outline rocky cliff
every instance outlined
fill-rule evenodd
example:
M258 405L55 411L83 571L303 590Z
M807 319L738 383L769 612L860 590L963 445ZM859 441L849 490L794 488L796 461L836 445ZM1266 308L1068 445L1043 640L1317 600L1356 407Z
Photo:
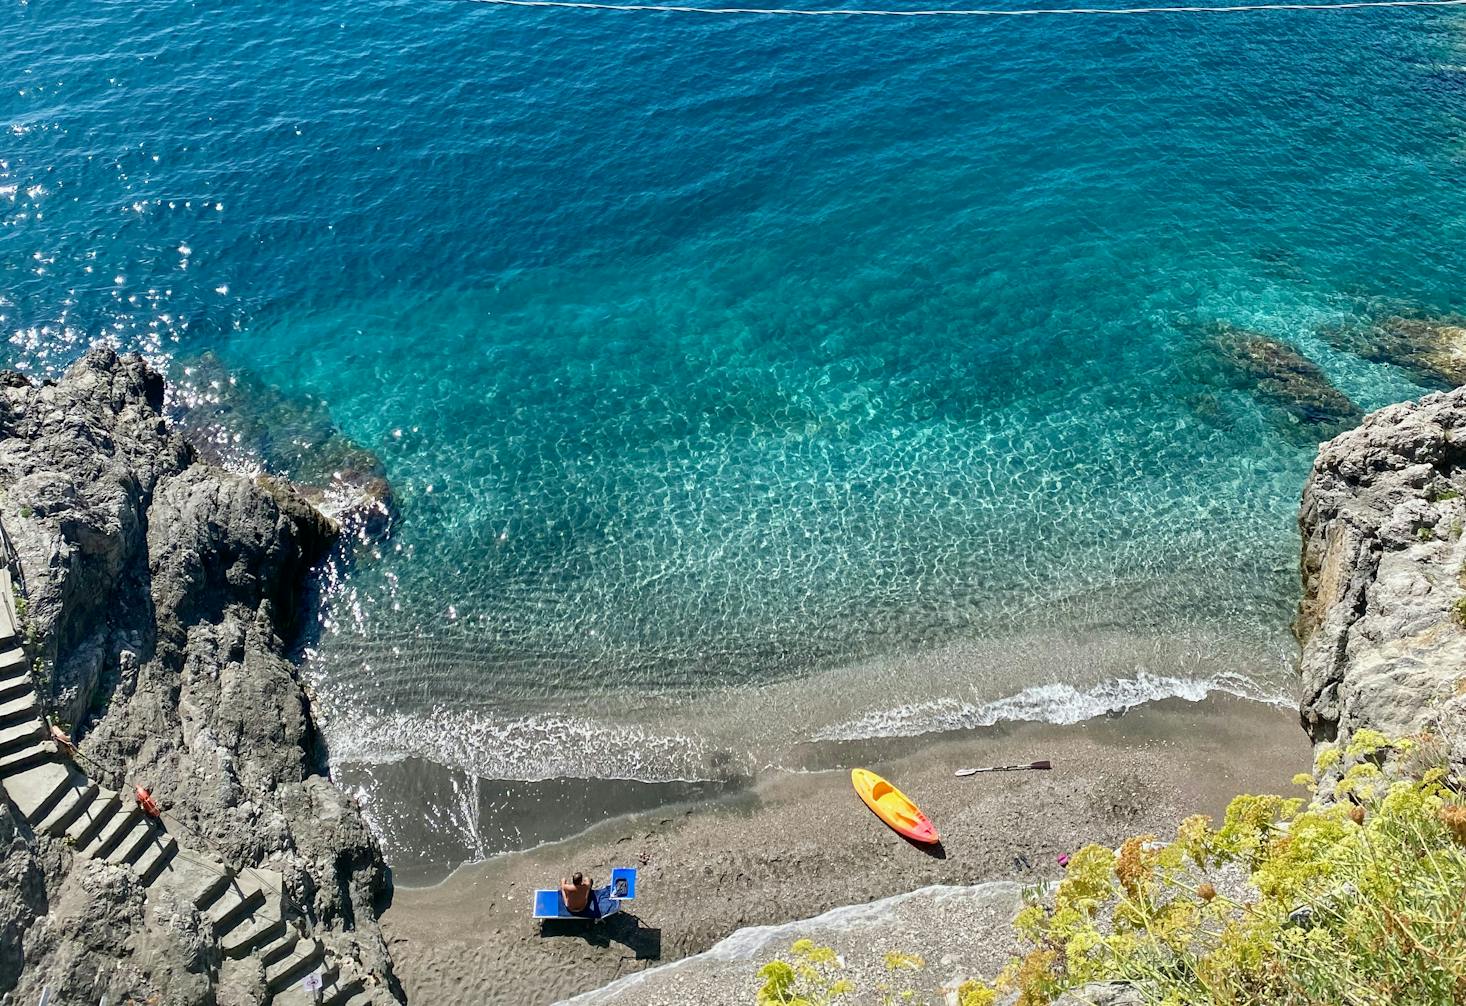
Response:
M58 1002L261 1003L288 989L308 970L324 971L328 1001L391 1001L396 986L376 918L391 890L386 865L356 805L330 782L309 703L289 654L310 620L301 618L308 572L331 545L338 528L285 483L233 474L208 465L163 419L163 381L139 359L98 348L76 364L60 382L37 385L14 373L0 374L0 509L29 681L35 693L7 692L5 738L15 734L14 772L66 771L70 785L26 804L26 776L7 775L0 826L0 989L32 1003L46 986ZM121 823L86 825L90 812L139 820L130 800L135 785L151 788L164 813L135 847L160 851L134 855ZM75 766L30 737L29 713L49 716L80 745Z
M1372 728L1393 736L1424 733L1466 775L1466 511L1466 387L1374 412L1358 427L1323 445L1305 488L1301 513L1303 596L1295 626L1302 644L1302 723L1314 742L1346 741L1358 728Z

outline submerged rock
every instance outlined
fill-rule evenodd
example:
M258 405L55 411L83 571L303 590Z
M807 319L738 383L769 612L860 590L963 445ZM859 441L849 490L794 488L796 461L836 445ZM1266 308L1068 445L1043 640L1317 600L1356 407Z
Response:
M182 366L184 382L170 398L168 414L207 462L235 469L260 464L272 475L288 478L310 503L341 524L348 535L376 539L386 536L395 517L392 491L381 458L341 432L325 403L311 396L288 396L246 372L230 372L213 353L206 353Z
M306 574L335 539L336 527L284 482L259 480L210 466L162 416L164 383L141 359L96 348L55 384L0 381L0 514L20 576L28 657L37 659L40 703L78 739L92 780L127 794L136 783L152 787L181 842L236 867L261 867L284 878L284 894L307 914L312 931L338 959L390 987L392 967L376 918L390 888L386 866L357 806L327 779L311 708L288 654L303 624ZM6 885L0 896L0 992L16 989L21 1001L32 1002L49 986L56 1002L135 1001L212 1004L221 994L217 931L190 904L176 904L123 865L82 857L65 841L28 830L21 837L0 817ZM234 990L259 999L264 989L251 986Z
M1334 344L1371 362L1392 364L1406 370L1424 384L1452 388L1466 384L1466 318L1421 318L1396 315L1364 328L1333 329L1324 334Z
M1323 445L1304 490L1301 513L1303 595L1294 627L1303 647L1300 669L1304 691L1300 715L1314 743L1346 741L1360 728L1371 728L1395 737L1427 731L1459 771L1466 771L1466 450L1466 388L1383 409L1368 416L1362 426Z
M1332 385L1320 367L1292 346L1269 337L1227 326L1216 326L1206 345L1222 372L1222 383L1248 391L1271 411L1279 428L1295 442L1310 443L1339 432L1357 422L1364 414L1348 397Z

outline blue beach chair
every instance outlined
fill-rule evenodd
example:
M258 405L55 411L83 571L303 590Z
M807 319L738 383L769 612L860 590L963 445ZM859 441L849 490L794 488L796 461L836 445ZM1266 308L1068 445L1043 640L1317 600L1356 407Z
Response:
M621 911L623 902L634 899L636 895L637 873L636 868L617 868L612 871L610 883L592 891L585 912L573 913L569 910L559 889L542 889L534 891L533 908L533 918L539 920L583 920L596 921Z

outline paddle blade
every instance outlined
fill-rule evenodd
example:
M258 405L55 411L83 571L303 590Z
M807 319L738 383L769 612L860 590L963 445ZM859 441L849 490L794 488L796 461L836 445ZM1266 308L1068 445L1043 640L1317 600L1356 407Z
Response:
M954 775L958 777L966 777L981 773L1032 770L1048 770L1053 768L1050 760L1041 760L1025 765L998 766L977 768L965 768L957 770Z

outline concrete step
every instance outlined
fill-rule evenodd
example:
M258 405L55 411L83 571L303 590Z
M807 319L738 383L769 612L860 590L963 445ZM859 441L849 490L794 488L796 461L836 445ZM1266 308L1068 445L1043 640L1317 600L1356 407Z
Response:
M115 844L106 857L106 862L113 865L130 865L140 858L155 835L162 835L161 831L155 830L150 819L143 815L139 815L131 827Z
M9 689L15 681L23 681L30 686L32 682L31 672L32 668L23 649L17 646L12 646L0 652L0 683L4 683L4 688Z
M323 1006L324 999L318 999L314 993L307 991L301 987L301 980L298 979L291 985L273 996L271 1000L271 1006ZM322 994L326 988L323 984Z
M216 901L233 880L233 871L222 863L194 848L180 847L176 854L171 857L153 881L156 886L165 887L188 901L200 913Z
M286 929L270 942L257 948L254 954L260 962L266 968L292 955L296 948L305 937L296 929L287 923Z
M298 941L290 955L279 960L265 968L266 985L271 993L278 993L318 967L324 958L324 949L318 940L308 937Z
M15 698L0 702L0 724L10 724L32 719L43 719L42 710L37 693L33 689Z
M344 1006L349 1002L353 1002L358 995L363 992L365 986L364 979L357 977L343 984L339 982L323 989L322 1006Z
M89 858L105 858L122 839L131 832L136 822L143 817L141 810L132 800L130 796L119 795L119 807L117 811L86 845L79 847L79 852Z
M74 771L66 771L66 781L61 788L59 798L54 800L43 819L32 824L36 832L54 837L60 834L86 810L99 792L98 784Z
M220 948L227 957L240 959L279 940L286 935L288 922L278 916L274 917L262 910L232 929L220 939Z
M16 750L29 745L35 741L49 736L49 731L44 723L38 719L31 720L6 726L0 726L0 753Z
M6 643L0 644L0 679L8 678L17 673L17 668L22 672L28 674L30 669L24 650L16 641L12 640Z
M255 880L246 875L238 875L225 889L218 899L208 906L203 913L212 923L216 936L221 937L241 923L258 907L266 902L266 893Z
M342 1006L365 989L365 979L359 975L347 978L339 974L335 965L330 963L321 965L322 987L319 998L302 988L300 983L304 976L297 978L293 984L275 995L271 1006Z
M22 666L19 672L0 675L0 702L6 702L29 695L35 695L34 684L28 671Z
M188 856L191 865L211 871L213 878L198 888L198 894L194 901L195 908L202 912L206 906L215 903L235 881L236 873L232 868L208 856L191 849Z
M178 843L173 836L155 829L155 839L147 846L142 854L131 866L144 886L151 886L155 880L178 852Z
M99 787L98 793L84 811L67 826L65 834L78 850L87 846L119 810L121 806L118 794L105 787Z
M55 758L55 746L48 738L32 742L24 747L0 754L0 778L7 779L44 762L51 761Z
M57 762L47 762L16 774L5 782L5 792L15 804L27 821L32 823L43 818L65 794L65 789L71 774L69 765Z
M230 957L241 958L253 951L256 955L296 933L285 921L281 893L283 878L275 871L259 869L248 869L240 873L239 881L242 886L257 887L263 895L261 900L233 922L228 931L220 934L219 939L222 950Z
M365 989L365 976L352 965L349 974L339 971L334 975L330 984L322 990L322 1006L341 1006Z

